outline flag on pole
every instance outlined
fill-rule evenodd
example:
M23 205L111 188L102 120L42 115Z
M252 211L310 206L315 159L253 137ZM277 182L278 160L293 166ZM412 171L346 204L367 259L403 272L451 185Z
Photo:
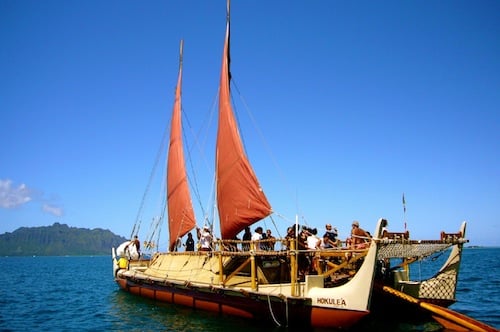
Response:
M406 205L404 193L403 192L402 199L402 200L404 212L406 212Z
M402 195L402 199L404 214L404 228L406 232L407 227L405 214L406 212L406 205L404 193Z

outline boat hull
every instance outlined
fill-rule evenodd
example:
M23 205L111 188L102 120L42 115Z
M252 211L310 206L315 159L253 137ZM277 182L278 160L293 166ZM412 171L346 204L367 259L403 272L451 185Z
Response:
M291 251L275 252L260 251L238 252L182 252L157 253L148 262L120 267L115 250L112 250L114 279L121 289L138 296L161 302L174 304L224 315L236 316L278 326L311 328L312 327L343 329L351 328L369 314L370 302L373 285L378 247L377 240L370 243L369 248L361 250L341 249L314 253L325 259L338 256L345 259L342 263L336 264L329 262L336 269L308 274L301 280L292 277L297 270L293 241ZM379 220L375 234L379 233L382 220ZM340 270L344 268L348 269L349 273Z
M121 289L135 295L164 303L174 304L224 315L234 316L261 322L271 322L278 326L311 327L324 327L345 329L351 327L368 315L369 311L348 310L333 308L320 307L311 305L311 298L291 298L251 293L242 290L226 289L210 287L194 287L187 283L181 285L168 283L162 284L118 276L115 279Z

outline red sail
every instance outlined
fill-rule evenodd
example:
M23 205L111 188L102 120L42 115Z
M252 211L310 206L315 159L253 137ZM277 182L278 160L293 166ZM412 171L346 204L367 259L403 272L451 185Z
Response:
M181 111L181 95L182 73L182 40L181 47L179 72L175 95L175 101L172 114L170 138L167 167L167 195L168 215L169 235L170 233L169 246L170 251L174 250L177 239L183 236L188 232L193 229L196 225L188 184L184 156L182 134Z
M259 184L256 176L245 154L231 104L230 96L229 59L229 20L227 24L221 74L219 96L219 125L217 137L216 160L217 197L222 239L231 239L246 227L271 214L271 207Z

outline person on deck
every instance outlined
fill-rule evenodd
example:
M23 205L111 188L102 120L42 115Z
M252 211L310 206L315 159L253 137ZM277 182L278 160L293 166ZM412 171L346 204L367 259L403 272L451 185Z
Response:
M185 243L186 251L194 251L194 241L193 237L191 233L188 233L187 235L188 237Z
M135 235L133 240L131 241L133 245L135 245L138 256L139 258L141 254L140 249L140 242L137 235Z
M200 244L200 251L210 251L212 250L211 246L212 240L212 235L208 226L204 226L202 230L199 229L201 228L197 228L197 234Z
M176 252L180 250L178 249L182 247L182 240L179 236L175 242L173 251Z
M357 221L353 221L352 225L351 236L351 245L353 249L361 249L366 248L366 244L369 240L371 238L370 234L361 228L359 226L359 222Z
M266 238L268 241L266 244L267 250L272 251L276 250L274 249L276 241L274 236L272 235L272 231L269 229L267 229L266 234Z
M307 231L307 237L306 241L307 245L307 249L311 250L315 250L320 248L321 240L317 235L317 229L315 228Z
M252 237L252 234L250 230L250 227L246 226L244 232L242 239L243 241L251 241ZM245 251L249 251L250 249L250 245L248 242L246 243L242 243L242 250Z
M388 234L389 230L388 229L388 221L386 219L382 219L381 226L381 236L382 238L386 238Z
M310 233L310 228L304 225L303 225L297 237L297 248L295 248L299 250L297 257L297 261L299 272L299 278L303 279L307 273L308 274L310 266L310 260L309 256L305 251L309 249L307 239Z
M289 249L291 248L291 246L290 242L295 241L296 236L295 231L295 226L291 226L287 228L287 233L285 237L286 241L286 248Z
M259 227L256 228L252 236L251 240L254 241L259 241L262 240L263 236L262 237L263 229L263 228L259 226ZM255 250L262 250L264 249L262 244L259 242L257 242L255 245Z
M333 231L332 229L332 225L330 224L326 224L325 226L326 230L324 235L323 236L323 248L327 249L337 247L338 243L337 242L338 233L337 228L333 228Z
M260 249L263 250L268 250L268 242L266 241L262 241L260 244ZM267 240L267 233L262 230L261 236L261 240Z

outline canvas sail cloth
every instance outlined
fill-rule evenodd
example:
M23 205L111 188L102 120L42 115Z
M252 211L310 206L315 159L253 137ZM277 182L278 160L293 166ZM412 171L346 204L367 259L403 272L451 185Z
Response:
M177 239L182 237L196 226L194 212L190 195L185 164L184 156L182 135L181 104L182 66L182 55L183 43L181 40L180 53L180 62L178 78L175 94L175 100L172 115L169 147L167 165L167 191L168 221L170 238L169 241L169 250L173 251L176 245Z
M229 31L229 18L227 22L219 92L219 124L217 136L216 159L217 199L222 239L232 239L247 226L249 226L271 214L271 207L245 154L231 104L230 92L229 49Z

